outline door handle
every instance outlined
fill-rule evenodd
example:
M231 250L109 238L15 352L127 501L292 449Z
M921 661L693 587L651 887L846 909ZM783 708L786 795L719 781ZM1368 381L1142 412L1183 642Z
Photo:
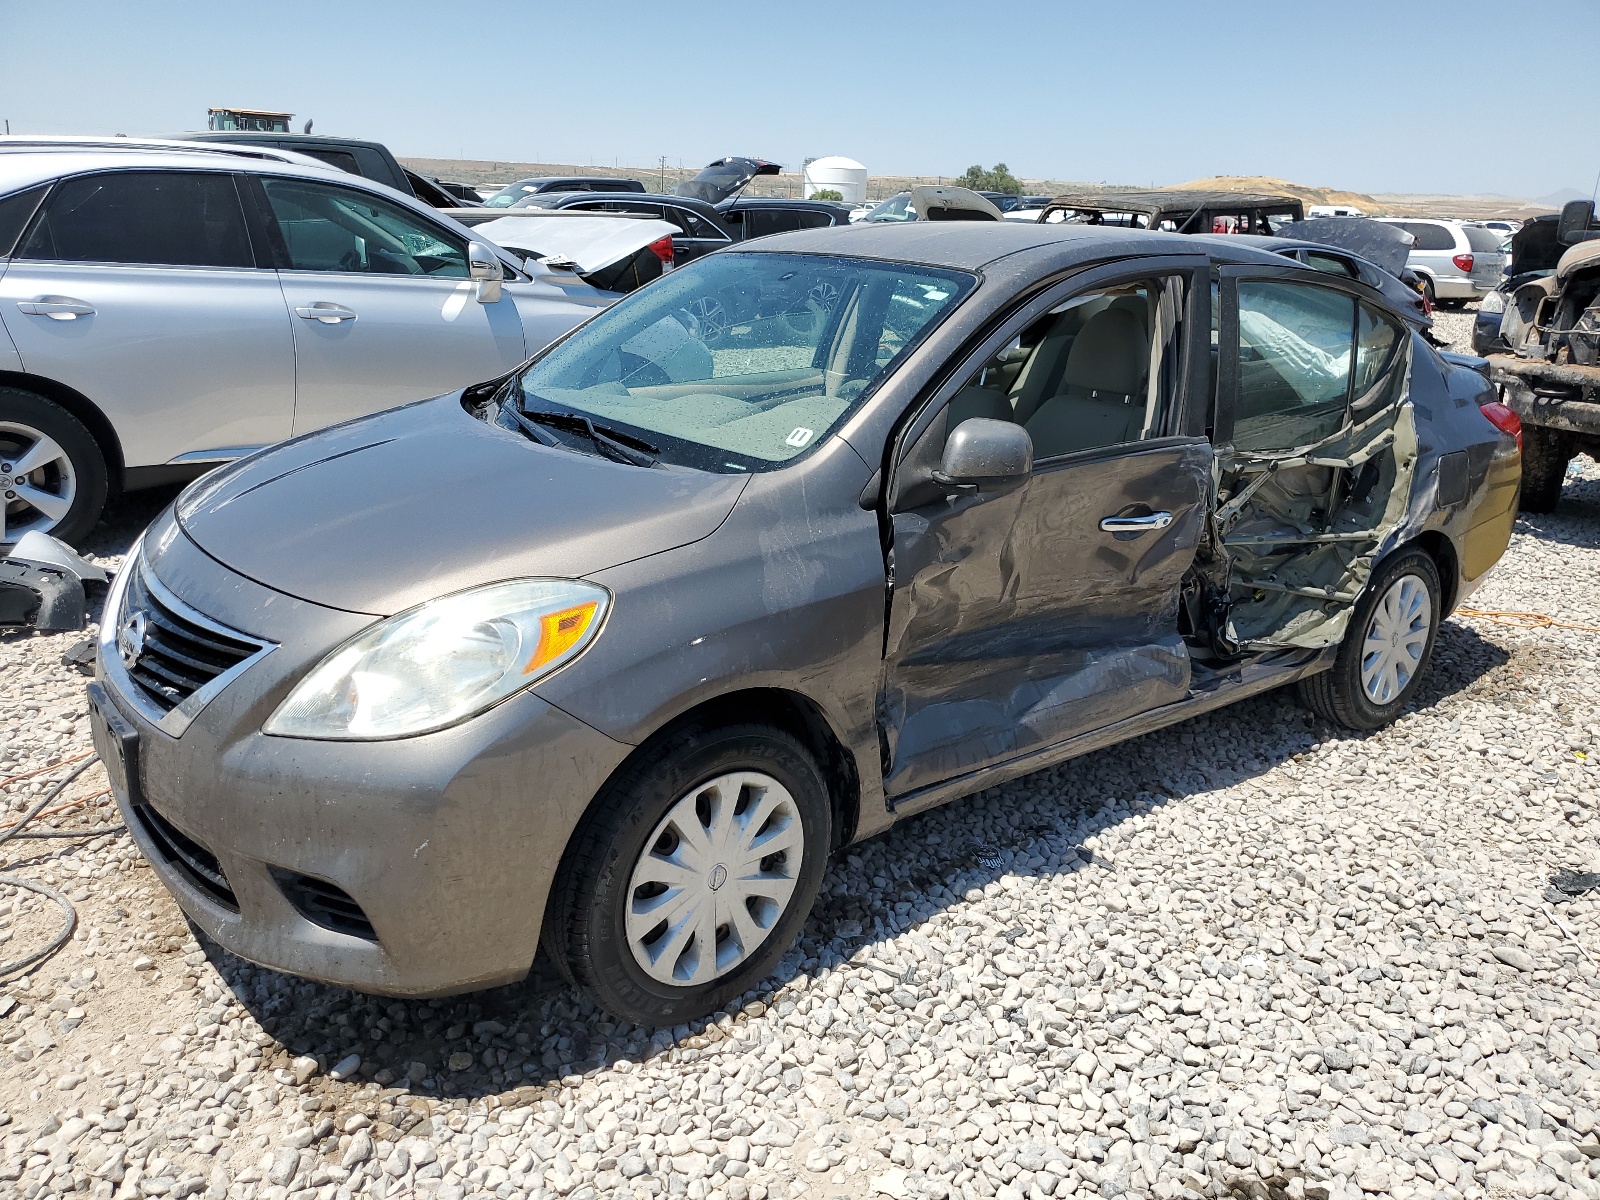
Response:
M1167 528L1173 521L1172 513L1163 511L1143 516L1107 516L1100 521L1100 530L1112 533L1139 533Z
M345 321L355 321L358 315L352 310L332 302L320 301L306 306L296 306L294 312L301 318L319 321L326 324L335 324Z
M38 296L32 300L18 302L18 308L25 314L46 316L55 320L74 320L80 316L94 315L95 310L91 305L70 296Z

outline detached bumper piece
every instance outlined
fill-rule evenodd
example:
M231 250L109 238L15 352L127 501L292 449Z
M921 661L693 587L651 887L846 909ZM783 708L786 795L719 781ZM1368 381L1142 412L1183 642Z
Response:
M30 627L45 633L83 629L87 621L86 582L107 583L105 572L79 556L63 543L38 532L29 532L19 540L8 558L0 560L0 628Z

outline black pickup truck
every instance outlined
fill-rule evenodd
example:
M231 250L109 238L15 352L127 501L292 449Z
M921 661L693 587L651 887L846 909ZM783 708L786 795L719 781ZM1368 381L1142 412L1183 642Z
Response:
M276 132L203 131L171 135L174 139L207 141L252 146L268 146L307 155L346 171L392 187L436 208L478 207L481 202L475 203L455 194L440 182L428 179L402 166L385 145L376 142L330 136Z

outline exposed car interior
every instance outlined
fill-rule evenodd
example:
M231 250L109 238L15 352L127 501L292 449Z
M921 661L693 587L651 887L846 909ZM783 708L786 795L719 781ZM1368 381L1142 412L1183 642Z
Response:
M990 361L951 399L946 428L953 431L963 420L978 417L1022 424L1031 437L1039 460L1163 435L1166 431L1166 410L1176 387L1183 280L1173 277L1131 283L1073 298L1036 322Z

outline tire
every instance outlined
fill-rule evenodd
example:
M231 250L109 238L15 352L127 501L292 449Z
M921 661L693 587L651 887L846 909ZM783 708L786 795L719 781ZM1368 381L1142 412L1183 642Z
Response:
M542 941L556 963L608 1013L646 1027L670 1027L709 1014L769 975L800 931L821 885L831 840L831 802L820 770L796 738L774 727L753 724L718 728L690 726L669 737L607 785L581 823L564 857L546 914ZM719 828L746 845L765 831L766 845L792 847L736 868L738 850L728 844L701 859L694 854L695 821L701 836L715 837ZM715 955L705 955L701 935L684 932L707 915L715 931ZM732 814L750 813L754 804L772 811L753 832ZM685 880L680 902L656 876ZM730 902L741 899L740 886L755 889L736 914ZM664 916L683 919L671 928Z
M31 529L46 533L78 546L99 521L107 499L109 480L106 459L94 438L78 419L55 403L29 391L0 386L0 513L0 545L10 545Z
M1521 490L1519 500L1520 511L1531 513L1549 513L1555 509L1559 501L1567 465L1574 455L1571 439L1559 431L1532 425L1523 425Z
M1369 731L1389 724L1401 713L1417 689L1431 659L1441 617L1441 584L1435 560L1419 549L1405 551L1383 563L1357 603L1333 668L1299 681L1299 698L1309 709L1328 720L1354 730ZM1400 655L1376 659L1371 665L1380 668L1386 659L1401 668L1392 677L1378 670L1371 691L1363 682L1363 664L1374 647L1368 644L1369 637L1377 638L1387 624L1401 642L1387 647ZM1406 642L1415 647L1420 634L1420 655L1408 662L1402 651Z

